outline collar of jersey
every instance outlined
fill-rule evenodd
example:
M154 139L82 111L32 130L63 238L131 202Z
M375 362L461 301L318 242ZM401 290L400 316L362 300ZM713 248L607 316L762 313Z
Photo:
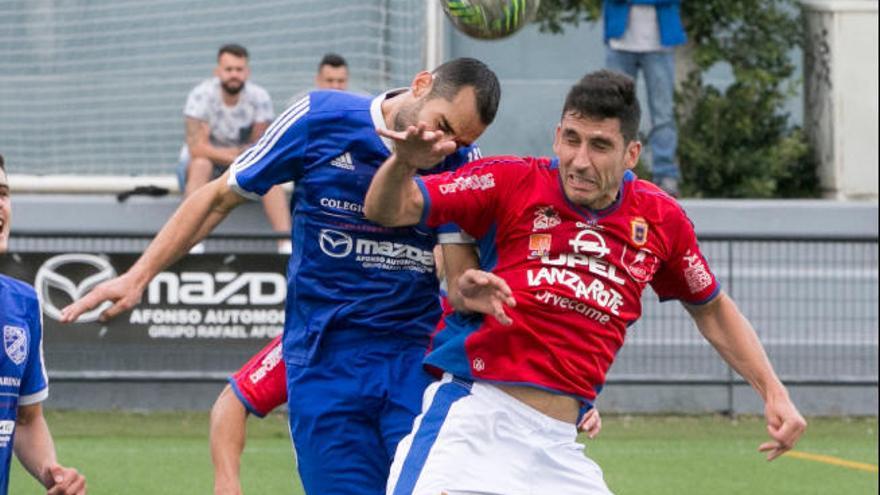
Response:
M395 88L387 91L376 96L371 102L370 111L374 127L379 129L388 130L384 117L382 113L381 105L385 100L408 90L408 88ZM385 137L379 136L389 153L393 152L393 141Z
M636 177L628 169L622 179L619 188L618 194L614 202L610 205L600 210L596 210L573 203L567 196L565 192L561 174L557 172L557 180L560 193L568 205L576 211L581 212L588 219L596 220L608 216L618 209L622 203L625 195L626 188L624 187L626 183L631 181ZM551 170L558 170L559 157L554 157L551 161L549 168Z

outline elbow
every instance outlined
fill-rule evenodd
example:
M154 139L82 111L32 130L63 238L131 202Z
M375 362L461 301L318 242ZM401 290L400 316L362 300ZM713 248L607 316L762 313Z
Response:
M382 226L390 227L395 226L393 215L389 215L387 210L370 203L368 201L364 208L364 213L367 219Z

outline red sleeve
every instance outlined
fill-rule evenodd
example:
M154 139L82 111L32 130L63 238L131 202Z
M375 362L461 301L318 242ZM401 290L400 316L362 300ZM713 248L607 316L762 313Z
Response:
M671 240L672 249L668 258L651 283L652 287L658 295L661 300L677 299L690 304L704 304L712 300L720 290L720 285L700 250L694 230L691 222L680 208L675 208L675 212L669 211L671 220L666 230L666 234Z
M453 172L419 177L415 178L424 198L424 210L422 222L430 227L434 227L453 222L469 234L478 238L482 237L497 220L499 211L505 210L500 203L511 196L519 178L523 176L524 169L527 165L522 158L502 156L485 158L471 163Z

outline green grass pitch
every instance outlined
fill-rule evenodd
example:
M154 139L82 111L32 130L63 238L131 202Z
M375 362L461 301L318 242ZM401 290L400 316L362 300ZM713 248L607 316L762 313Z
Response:
M713 416L629 416L605 415L601 437L587 442L587 453L603 468L607 482L616 495L683 495L692 494L733 495L878 494L878 473L787 456L769 464L756 450L765 437L762 417L740 417L736 420ZM211 493L212 483L210 457L207 439L208 413L173 413L69 412L48 411L47 416L62 462L77 467L87 475L90 495L185 495ZM245 494L299 495L303 493L296 474L284 416L275 413L263 420L249 420L249 440L241 466ZM878 418L809 418L810 426L796 450L876 466L878 462ZM14 460L9 494L38 495L45 493Z

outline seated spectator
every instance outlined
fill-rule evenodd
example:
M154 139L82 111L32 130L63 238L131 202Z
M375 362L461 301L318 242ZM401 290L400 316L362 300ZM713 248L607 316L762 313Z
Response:
M248 52L243 46L228 43L219 49L214 77L199 84L189 93L184 110L186 138L185 143L181 150L178 168L178 182L185 198L201 186L220 175L239 155L259 138L274 118L272 101L267 91L255 83L249 82ZM278 232L286 233L290 231L290 215L288 202L283 190L276 186L263 197L264 208L272 229ZM279 244L279 249L288 250L289 240ZM197 246L193 252L200 252L203 248Z

